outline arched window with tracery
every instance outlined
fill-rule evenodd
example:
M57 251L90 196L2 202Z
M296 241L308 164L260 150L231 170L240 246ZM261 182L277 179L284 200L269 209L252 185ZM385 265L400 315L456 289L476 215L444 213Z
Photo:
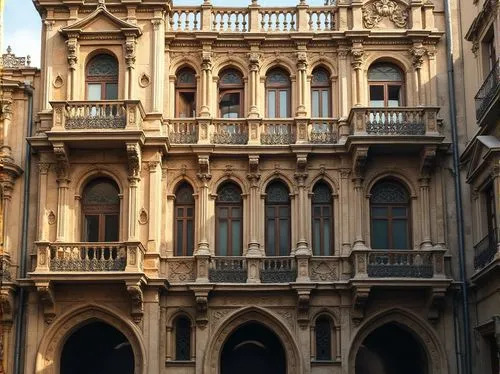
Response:
M291 116L291 112L290 108L291 104L291 83L289 75L287 72L280 68L274 68L267 75L265 84L266 90L266 110L268 118L287 118Z
M224 70L220 75L219 82L219 110L221 118L239 118L244 117L244 84L242 75L238 70L232 68Z
M371 247L374 249L410 249L410 196L407 189L401 183L391 180L383 180L374 185L371 190L370 201L371 223Z
M174 356L176 361L187 361L191 360L191 332L192 328L190 319L185 316L180 316L175 319L174 326L175 354Z
M265 234L266 238L265 243L265 247L267 255L272 256L289 256L291 249L291 208L289 191L286 185L281 181L274 181L268 185L266 190L265 207Z
M82 202L83 220L84 223L82 239L85 242L114 242L119 240L119 226L120 204L119 189L115 182L108 178L97 178L88 183L83 192Z
M197 88L196 77L196 73L192 68L184 67L177 72L175 86L176 96L175 94L176 105L175 114L177 118L191 118L196 117L196 92Z
M332 110L331 109L331 89L330 74L324 67L319 67L314 69L312 74L311 81L311 111L312 117L319 118L324 118L331 117Z
M404 105L404 75L400 68L394 64L385 62L378 62L371 65L368 71L369 97L370 105L372 107L398 107Z
M195 207L194 192L192 187L188 182L183 182L177 189L175 195L174 211L175 231L175 256L192 256L194 249L194 235L195 213Z
M119 67L116 58L108 54L98 54L88 62L86 70L86 76L87 100L91 101L106 100L114 100L118 99L118 79Z
M232 182L228 182L220 186L217 192L216 207L216 255L221 256L241 256L243 243L243 213L242 192L239 186Z
M322 315L315 319L314 330L314 345L315 351L313 356L316 361L328 361L332 360L334 356L333 347L333 338L335 333L334 326L331 319L328 315Z
M333 239L333 214L332 193L328 185L324 182L320 181L313 187L312 204L312 237L313 255L320 256L328 256L332 255Z

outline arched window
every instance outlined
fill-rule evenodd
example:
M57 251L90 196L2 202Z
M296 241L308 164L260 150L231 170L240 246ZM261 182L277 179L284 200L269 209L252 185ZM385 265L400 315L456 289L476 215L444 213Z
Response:
M321 315L316 319L314 327L315 343L315 360L320 361L327 361L332 360L333 355L332 344L332 338L334 331L332 322L330 317L326 315Z
M276 181L269 184L266 190L265 209L266 227L265 225L266 237L265 246L267 255L274 256L289 256L291 248L291 212L289 192L284 183L280 181Z
M265 86L266 84L266 96L267 118L287 118L291 116L290 105L291 101L290 99L291 85L289 76L283 69L277 68L270 71L267 76Z
M403 105L404 97L403 86L404 88L404 78L403 73L396 65L389 63L382 62L371 65L368 71L369 94L370 106L373 107L398 107Z
M311 109L312 117L320 118L331 117L331 113L330 78L329 74L327 70L321 67L314 69L312 74L311 87Z
M313 187L312 206L312 236L313 254L317 256L328 256L332 255L332 250L333 236L332 229L333 225L332 198L332 193L328 185L323 182L319 182Z
M88 62L86 72L87 100L93 101L102 100L114 100L118 99L118 72L119 72L117 59L112 56L107 54L99 54L94 57Z
M243 243L242 238L243 207L242 202L241 189L234 183L229 182L222 185L218 190L216 204L216 255L223 256L241 256Z
M183 182L178 188L175 195L175 202L174 206L175 212L175 256L192 256L194 248L194 234L195 210L194 191L190 184Z
M113 242L119 240L119 225L120 203L119 191L115 182L107 178L97 178L90 182L84 189L82 201L83 220L84 224L82 241L86 242Z
M187 361L191 360L191 324L190 319L184 316L180 316L175 319L174 325L175 347L175 357L174 355L176 361Z
M176 109L175 113L177 118L189 118L196 117L196 75L193 69L186 67L179 70L176 77Z
M239 118L244 117L243 113L244 107L243 95L244 85L242 76L240 72L234 69L227 69L222 72L219 81L219 106L220 116L223 118Z
M410 248L410 230L409 226L410 208L410 199L408 191L398 182L390 180L385 180L377 183L372 189L370 198L371 216L371 245L373 249L406 249Z

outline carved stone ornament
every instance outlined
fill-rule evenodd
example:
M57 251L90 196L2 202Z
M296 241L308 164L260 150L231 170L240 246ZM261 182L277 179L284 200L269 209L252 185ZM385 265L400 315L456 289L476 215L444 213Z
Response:
M143 304L143 293L140 285L135 284L131 285L127 285L127 291L129 294L131 301L131 314L132 318L136 324L140 323L142 319L144 311Z
M143 88L148 87L151 83L151 79L149 75L145 73L142 73L139 78L139 85Z
M139 224L144 225L148 223L149 219L148 213L146 209L142 207L139 213Z
M125 44L125 58L126 64L128 68L133 68L134 65L136 60L136 43L135 39L133 40L127 40Z
M71 38L66 41L67 53L67 58L70 69L76 69L77 62L78 58L78 51L77 53L78 47L78 43L76 38Z
M56 315L55 310L55 297L54 292L50 283L43 283L37 285L37 290L40 302L43 306L44 310L44 319L46 323L50 324L54 320Z
M198 162L199 170L197 174L198 178L203 181L207 181L211 179L211 176L209 168L209 156L204 155L200 155L198 158Z
M350 52L353 58L351 65L352 65L355 70L357 70L361 68L363 61L365 53L363 49L358 47L354 48L352 48Z
M54 225L56 222L56 217L53 211L51 210L48 215L48 221L49 225Z
M407 22L409 15L408 8L391 0L379 0L364 5L362 8L363 22L365 28L370 29L376 27L383 18L386 17L390 19L397 28L404 28L407 26Z
M70 167L69 162L69 151L66 145L62 144L54 144L53 149L54 154L56 159L56 172L58 178L67 178Z
M64 80L60 73L55 78L53 82L53 87L58 89L62 87L64 83Z
M141 149L139 143L128 143L127 146L128 166L129 172L129 176L134 177L138 177L140 173L141 167Z
M424 47L420 46L416 46L409 49L409 52L412 57L412 62L415 69L419 69L422 67L423 63L423 58L426 53L426 49Z

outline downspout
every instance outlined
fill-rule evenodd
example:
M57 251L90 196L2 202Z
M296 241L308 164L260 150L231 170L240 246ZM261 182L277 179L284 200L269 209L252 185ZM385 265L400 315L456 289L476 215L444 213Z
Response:
M450 110L450 118L452 141L452 146L454 177L454 183L456 210L456 222L458 238L458 253L460 280L459 280L461 295L461 314L464 338L457 337L463 344L461 363L461 372L464 374L472 374L470 334L470 328L467 281L465 254L464 229L461 179L460 174L458 140L457 116L454 73L454 68L451 13L450 4L450 0L444 0L445 22L445 30L447 61L448 95Z
M22 279L26 277L27 254L28 248L28 230L29 210L30 204L29 200L31 165L31 145L26 140L25 151L23 201L24 201L22 217L22 228L21 251L19 267L19 278ZM16 317L15 341L14 358L14 366L13 373L18 374L23 374L22 363L24 355L25 325L25 305L26 293L24 287L20 287L18 306ZM28 122L27 135L29 138L32 134L33 120L33 89L29 82L25 82L24 90L28 97Z

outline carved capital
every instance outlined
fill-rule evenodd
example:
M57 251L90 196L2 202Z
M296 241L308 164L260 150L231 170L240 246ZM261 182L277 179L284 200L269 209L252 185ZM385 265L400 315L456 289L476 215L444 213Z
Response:
M135 64L136 60L136 42L135 37L134 39L128 40L126 41L125 46L125 58L126 64L128 68L133 68Z
M44 162L39 162L38 165L38 169L40 174L43 175L47 175L50 168L50 163Z
M153 19L152 21L151 19L152 26L153 24L153 29L154 31L158 31L159 30L162 23L162 20L160 19Z
M364 177L365 169L368 153L368 147L359 147L355 151L354 150L352 171L354 175L354 178L362 178Z
M414 46L409 49L409 54L411 55L412 59L412 63L415 69L420 69L423 65L424 60L423 59L427 51L426 50L423 46Z
M361 69L365 54L364 49L361 47L353 47L350 52L353 58L351 64L355 70L357 70Z

